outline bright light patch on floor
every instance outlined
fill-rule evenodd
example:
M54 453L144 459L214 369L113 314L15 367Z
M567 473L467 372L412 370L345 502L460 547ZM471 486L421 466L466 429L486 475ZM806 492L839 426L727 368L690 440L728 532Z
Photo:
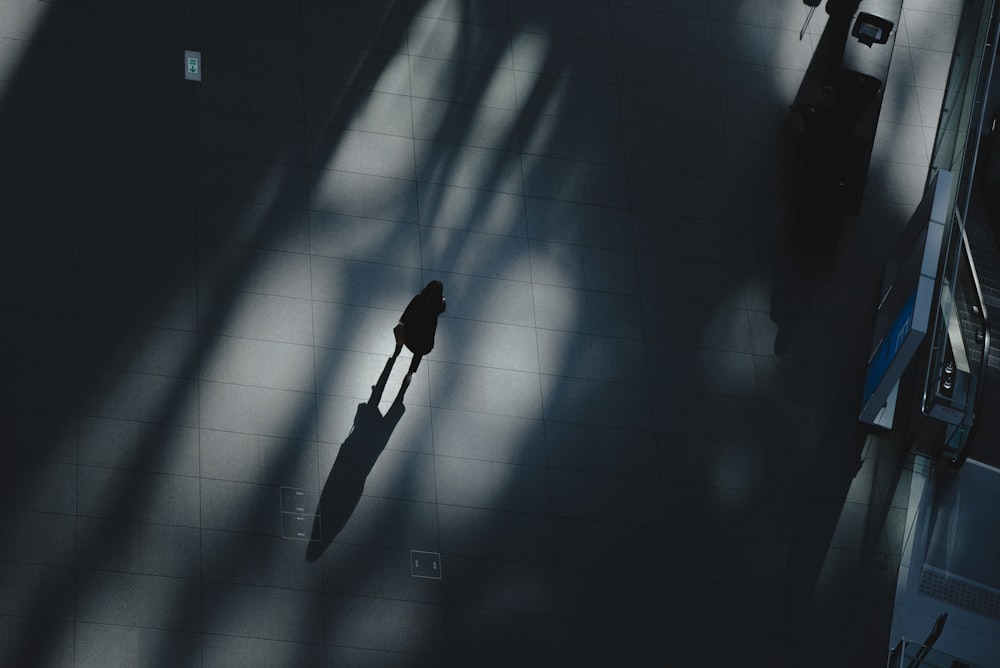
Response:
M8 36L0 37L0 101L2 101L7 87L5 83L14 79L22 68L22 61L28 51L49 7L48 2L0 2L0 25L4 26L3 32Z

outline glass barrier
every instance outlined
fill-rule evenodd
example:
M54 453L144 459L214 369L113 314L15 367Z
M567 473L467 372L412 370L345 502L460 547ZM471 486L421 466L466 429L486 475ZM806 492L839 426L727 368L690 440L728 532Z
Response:
M887 668L986 668L982 665L966 661L933 648L929 649L918 643L904 640L891 653Z
M936 320L931 331L930 357L925 379L923 412L948 424L943 454L959 460L970 433L988 362L989 330L980 287L965 235L964 222L967 218L974 167L978 151L984 112L982 101L989 91L997 27L994 22L996 0L966 0L960 22L932 154L928 183L938 171L948 170L956 176L948 209L954 213L946 225L936 309Z

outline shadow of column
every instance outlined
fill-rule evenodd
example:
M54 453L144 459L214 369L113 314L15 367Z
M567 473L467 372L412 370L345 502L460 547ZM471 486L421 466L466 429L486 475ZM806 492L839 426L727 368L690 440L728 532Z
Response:
M367 402L359 404L351 431L341 447L320 496L310 542L306 551L306 560L311 563L319 559L353 514L363 492L366 480L405 410L402 402L407 386L402 386L384 417L378 407L396 358L389 358Z

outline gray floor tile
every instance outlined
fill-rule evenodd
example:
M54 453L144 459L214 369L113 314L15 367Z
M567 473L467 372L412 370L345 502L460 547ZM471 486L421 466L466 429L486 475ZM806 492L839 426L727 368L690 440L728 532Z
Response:
M659 470L663 480L671 482L682 482L733 489L753 490L760 492L773 489L781 490L783 484L787 484L781 475L782 465L775 462L784 458L784 452L778 453L766 447L738 441L713 441L694 437L660 436L658 440L660 449Z
M4 273L4 288L0 295L0 303L6 310L41 312L67 316L77 314L79 306L66 286L71 279L71 273L36 267L27 267L5 262Z
M308 208L315 211L403 222L416 222L418 217L415 185L412 180L324 169L312 169L309 174Z
M241 665L285 665L318 666L326 665L326 652L322 645L234 636L210 634L203 634L201 653L202 666L206 668L225 667Z
M203 286L225 290L239 288L249 292L297 298L310 298L309 257L302 254L251 249L245 247L204 243L199 245L198 266L198 283Z
M212 634L220 634L250 637L261 637L263 633L264 621L266 613L263 602L265 589L261 587L217 582L206 582L202 587L203 626L205 631Z
M662 344L697 347L742 353L752 353L748 313L745 309L677 301L643 300L642 305L645 333L647 340Z
M419 217L421 224L469 231L525 237L524 198L520 195L452 186L439 183L419 182L418 187Z
M374 256L388 264L415 267L420 265L418 236L420 232L417 226L405 223L377 220L345 215L310 212L309 221L311 252L315 255L351 260L363 260Z
M774 380L760 373L756 358L748 354L710 350L700 350L679 346L652 345L648 349L649 375L654 386L680 392L692 392L733 397L754 398L770 394L763 385Z
M388 451L382 453L365 482L366 493L384 498L412 500L433 503L436 499L434 467L435 463L431 455L413 452L395 451Z
M431 409L433 425L434 451L437 455L538 466L545 465L547 436L542 421L490 414L473 414L461 411L438 409Z
M664 487L664 514L666 526L675 531L701 532L768 541L778 540L786 512L795 512L782 509L769 491L750 490L681 484L671 484Z
M346 84L366 90L392 94L410 95L412 89L415 95L419 91L420 77L414 76L413 86L406 62L395 58L393 53L376 50L368 50L351 46L327 44L309 41L305 43L303 48L305 81L339 85ZM365 62L364 68L357 67L359 62ZM377 77L371 78L372 73L378 73Z
M41 565L72 567L76 565L76 546L74 542L74 518L68 515L44 512L12 510L0 513L0 534L3 538L4 548L0 554L5 561L17 561Z
M515 76L513 70L501 68L496 70L486 66L413 56L409 58L411 84L414 97L435 99L511 110L515 109Z
M651 411L648 389L642 386L603 382L554 376L541 376L544 419L559 422L567 422L605 428L647 430L652 428L654 415Z
M135 326L119 323L84 321L79 324L79 357L88 366L103 367L125 371L183 378L194 378L197 364L197 338L195 332L172 329Z
M533 287L535 306L536 326L540 328L629 339L642 339L642 321L641 302L637 296L618 295L547 285L536 284Z
M534 328L460 319L455 318L448 321L445 326L439 329L435 344L435 360L452 364L473 365L526 372L538 371L539 359Z
M103 7L15 0L0 4L0 30L2 221L4 225L0 405L0 664L25 665L568 666L865 665L884 658L893 586L904 536L908 472L898 470L898 450L857 426L852 392L886 255L922 194L960 6L913 0L904 13L862 215L848 220L834 255L824 261L788 243L786 225L795 213L796 143L788 110L828 21L824 11L798 36L805 14L773 1L642 0L311 2L290 13L278 0L260 0L235 13L223 3ZM404 392L409 350L389 365L393 326L409 299L432 277L445 282L448 301L434 348ZM309 509L323 512L321 542L281 537L281 486L306 489ZM409 550L442 551L443 581L410 575ZM205 55L203 82L181 79L179 44L193 38ZM375 452L344 483L344 463L363 445Z
M66 345L66 340L76 340L79 334L80 324L78 320L65 315L52 315L37 313L12 313L4 322L4 326L0 334L0 345L3 349L5 357L26 360L42 360L64 364L75 364L79 354L75 347ZM526 289L531 289L529 284Z
M628 186L625 172L620 166L547 157L534 155L523 157L523 170L526 178L524 194L534 197L579 201L588 204L613 207L622 207L628 205ZM587 100L580 103L587 104Z
M467 663L478 661L523 663L527 661L533 661L551 664L559 663L561 655L561 641L558 624L552 616L513 612L487 610L479 608L445 608L444 629L448 654ZM511 638L517 638L517 642L511 642Z
M80 419L78 437L78 461L82 464L102 467L136 469L150 472L192 476L198 476L199 434L195 428L105 418L85 417Z
M782 668L800 665L797 661L803 656L808 657L807 661L812 662L816 656L823 656L823 652L802 652L798 654L783 641L776 642L769 638L755 638L737 630L721 635L713 631L707 631L686 629L682 632L678 632L678 663L684 661L696 664L725 665L743 660L748 656L753 656L767 665Z
M202 616L202 584L197 580L131 574L80 570L76 590L79 621L106 624L131 625L183 631L200 631Z
M303 441L252 434L202 429L200 433L199 474L203 479L215 479L266 485L274 485L313 489L319 489L318 452L315 442Z
M78 493L78 513L85 516L153 522L193 527L198 526L200 521L199 500L199 480L193 477L135 472L123 469L109 469L82 465L79 470Z
M528 242L521 238L469 233L442 228L421 229L420 240L420 255L423 268L427 270L511 280L522 280L531 273L531 264L528 258Z
M431 603L440 603L442 599L442 581L430 578L419 578L411 576L410 550L357 545L338 544L325 554L322 564L323 572L323 591L331 593L364 597ZM446 563L441 559L442 573ZM450 558L447 565L450 573Z
M78 467L75 463L61 462L48 462L43 465L34 463L27 463L22 460L5 459L4 507L12 509L31 511L71 514L75 512L76 498L79 493Z
M130 522L93 518L80 518L78 528L78 546L87 548L86 552L81 550L80 563L82 568L119 570L135 573L176 578L198 578L201 574L197 565L201 555L200 531L195 527Z
M422 140L414 140L414 149L418 178L434 183L458 187L497 191L502 193L523 194L525 190L521 156L517 153L489 148L482 148Z
M435 506L427 503L407 500L389 499L363 495L345 527L335 537L336 543L360 544L410 550L437 551L439 542L438 522Z
M364 647L389 651L419 653L440 653L444 639L444 628L441 617L441 608L436 605L384 599L377 599L328 594L324 600L324 606L326 623L324 640L328 645Z
M0 218L9 235L9 239L0 252L0 258L12 267L19 265L71 269L78 264L79 244L76 224L55 222L48 224L32 222L15 212ZM19 163L15 169L24 169ZM30 286L22 284L22 289ZM24 271L26 267L17 269Z
M786 623L777 623L778 620L787 620L787 613L784 594L780 590L757 587L750 583L735 586L702 584L685 581L677 583L674 589L676 597L675 605L680 614L678 624L684 633L710 632L718 634L718 628L732 629L733 635L752 640L765 638L779 645L787 636Z
M602 666L621 661L642 665L645 661L677 662L680 654L676 648L677 642L671 633L645 624L629 624L613 622L598 622L586 620L570 620L563 623L562 633L565 662L575 666Z
M683 573L686 579L700 583L733 586L745 584L777 590L785 585L781 546L777 541L716 534L704 534L677 532L669 532L669 560L671 571L675 573Z
M502 510L529 513L546 513L549 509L549 490L545 469L492 462L446 457L437 457L435 465L438 502L442 504L467 506L489 510Z
M535 326L535 315L532 290L532 284L526 280L527 274L521 274L514 280L440 272L434 274L445 286L445 296L449 306L439 322L440 330L443 335L449 330L451 318L483 321L485 323L501 323L520 326L531 327ZM487 294L491 294L489 300L482 297Z
M228 383L302 392L310 392L316 389L314 373L314 349L309 346L233 337L206 336L201 341L200 379L220 383Z
M3 588L2 609L6 618L11 620L21 617L41 617L47 620L71 620L76 618L78 606L71 594L77 576L75 569L52 566L21 563L5 565L5 574L0 584Z
M520 145L516 130L518 118L515 110L425 98L413 98L412 132L415 139L510 151L516 151ZM408 130L411 121L407 118ZM447 119L447 123L441 123L442 119Z
M638 279L635 258L631 253L533 240L530 245L531 255L532 280L537 283L629 294L638 293Z
M547 461L550 468L636 477L655 477L657 455L654 436L650 433L625 429L602 428L598 429L581 424L546 421L545 426L545 448Z
M78 623L75 630L76 640L75 665L90 667L140 665L162 665L187 663L198 661L202 651L202 639L197 633L186 631L173 631L96 623Z
M669 559L668 540L664 532L651 530L634 524L610 523L588 519L558 518L554 520L556 559L559 566L574 569L584 569L593 572L592 578L614 580L617 573L661 577L671 572L673 565Z
M671 611L662 603L669 591L668 581L663 578L618 574L611 575L600 572L563 568L558 572L560 603L563 614L570 619L584 619L598 621L641 624L662 628L673 622Z
M78 426L78 417L69 414L17 408L6 406L0 409L0 422L4 430L4 438L0 446L0 453L6 458L15 458L27 462L51 461L62 462L76 462L78 457L78 448L76 435ZM12 471L13 467L7 466L8 471Z
M442 560L442 568L448 568L442 579L443 600L447 605L463 607L470 606L506 611L554 615L558 610L558 588L556 584L556 569L552 566L460 556L449 556L446 566Z
M307 81L305 85L305 118L312 127L306 130L319 141L320 146L329 144L339 134L337 130L344 128L367 132L377 132L404 137L414 135L414 116L411 110L411 100L409 96L377 91L360 91L340 86ZM362 102L361 110L354 107L356 102ZM315 2L313 6L322 6Z
M281 532L281 520L280 491L278 486L262 485L227 481L203 479L201 484L200 508L195 511L200 513L199 525L204 528L226 531L239 531L277 537Z
M506 30L449 20L438 20L428 17L417 17L409 22L407 41L409 55L414 57L443 60L453 60L473 64L499 68L511 68L510 53L507 43L509 36Z
M720 171L720 165L725 165L729 146L721 138L691 135L673 132L666 132L661 128L650 130L635 128L623 129L628 166L640 169L699 177L715 177Z
M441 548L444 553L535 563L553 563L552 521L549 516L482 509L463 506L442 505L439 509L439 516L441 535ZM492 528L487 532L478 531L477 527L488 524Z
M733 221L735 210L732 193L733 188L730 182L715 178L708 178L683 174L664 174L659 172L631 170L629 174L629 194L632 205L637 209L651 212L707 219L723 222Z
M661 492L659 483L651 479L630 478L572 471L552 470L548 473L553 513L557 516L637 525L662 526L663 518L660 502Z
M633 224L628 210L589 205L581 203L537 198L528 198L525 203L529 238L542 241L593 246L615 250L630 251L635 248L630 230Z
M198 422L197 396L193 390L196 386L196 381L150 374L142 374L108 370L102 370L94 374L89 392L80 397L80 411L91 416L124 420L143 421L184 426L196 426Z
M306 204L306 169L300 166L280 165L273 162L225 156L199 152L197 160L197 187L200 192L210 192L215 196L249 201L255 203L304 208ZM266 189L260 189L259 184L275 177L277 171L277 182Z
M198 293L199 328L208 333L297 344L309 345L313 343L311 329L311 306L308 301L284 297L207 289L200 289Z
M570 36L557 38L549 34L538 32L535 26L527 25L525 31L516 33L513 37L511 45L513 52L515 70L527 72L540 72L557 75L568 70L570 62L575 70L587 72L587 78L601 82L614 83L616 78L614 52L610 43L605 39L582 38ZM582 16L587 5L583 3L577 3L578 16ZM605 20L604 29L608 25Z
M525 154L612 165L625 165L625 150L620 127L608 123L538 114L522 114L518 121L522 149Z
M379 649L364 649L353 647L334 646L326 645L325 665L348 665L369 668L381 667L392 668L434 668L440 665L441 657L436 655L426 655L403 652L395 652Z

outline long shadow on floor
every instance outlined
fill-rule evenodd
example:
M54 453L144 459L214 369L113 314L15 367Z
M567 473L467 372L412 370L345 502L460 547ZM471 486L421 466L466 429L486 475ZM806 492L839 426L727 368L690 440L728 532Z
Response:
M396 358L389 358L367 402L359 405L351 432L342 445L322 491L306 556L307 561L313 562L320 558L332 541L344 527L352 515L362 495L367 478L405 410L402 401L407 387L403 385L384 417L378 407Z

